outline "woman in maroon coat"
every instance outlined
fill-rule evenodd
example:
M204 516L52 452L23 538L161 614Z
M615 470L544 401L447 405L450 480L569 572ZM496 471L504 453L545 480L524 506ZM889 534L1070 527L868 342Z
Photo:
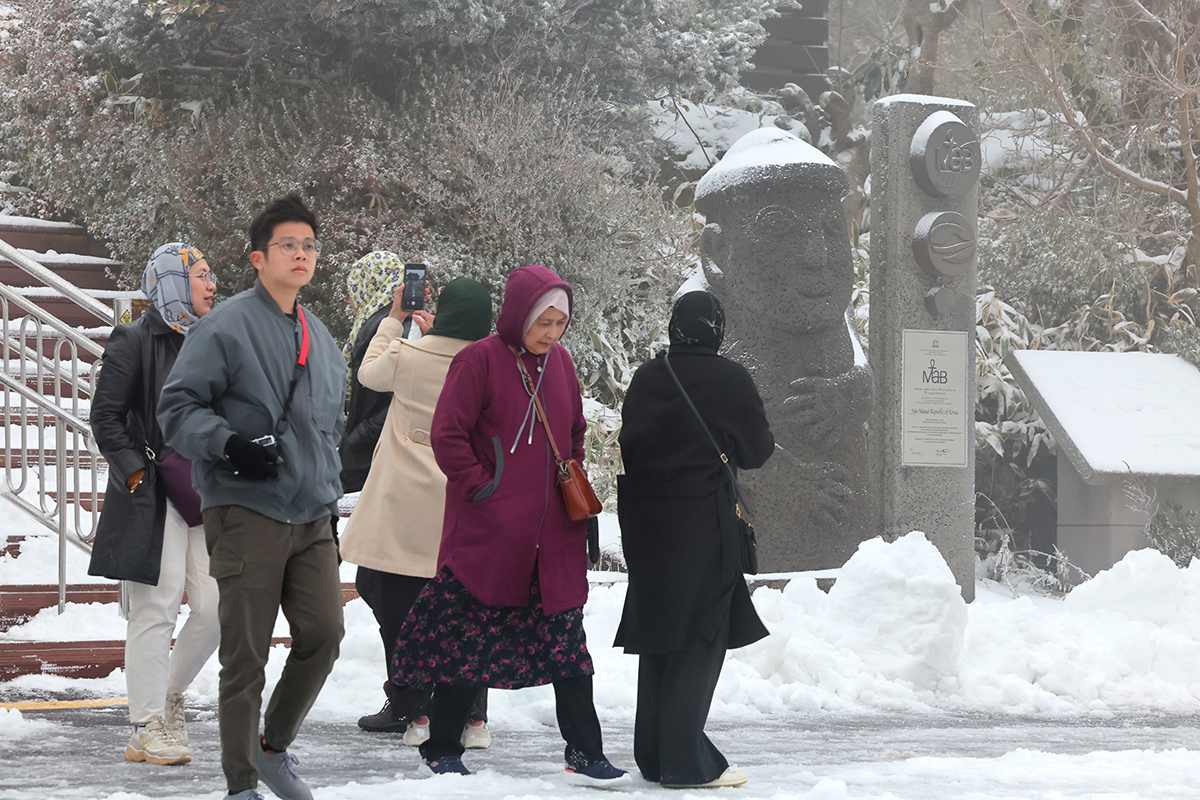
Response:
M556 465L546 432L535 411L533 391L541 401L549 426L562 454L582 461L585 427L579 383L569 353L558 343L569 321L572 307L571 288L548 268L528 265L509 275L495 334L467 346L453 359L434 415L430 438L437 462L447 477L446 502L437 574L421 594L401 630L393 659L397 682L435 685L429 740L420 746L427 773L467 773L459 740L472 701L480 686L509 689L553 683L569 780L578 783L607 786L631 781L627 773L612 766L604 756L600 726L592 699L592 662L586 647L582 610L588 594L586 551L587 523L571 521L555 484Z

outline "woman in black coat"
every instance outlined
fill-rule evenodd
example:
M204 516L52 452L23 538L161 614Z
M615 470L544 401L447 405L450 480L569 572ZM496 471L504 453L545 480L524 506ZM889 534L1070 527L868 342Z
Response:
M129 714L133 729L124 754L125 760L164 765L190 762L183 693L219 644L217 584L209 574L209 560L201 518L200 499L192 487L190 461L165 447L156 414L159 396L190 328L212 308L216 279L199 250L179 242L161 246L148 261L141 287L152 304L134 323L114 327L107 344L90 413L94 437L108 464L108 482L89 567L89 574L127 581L128 610L125 662ZM181 601L186 590L190 614L171 647Z
M728 786L744 784L746 775L732 768L703 731L726 650L747 645L768 634L753 607L742 573L732 483L714 448L668 371L668 360L662 352L635 372L624 403L620 443L625 473L618 480L618 507L623 551L629 572L628 590L615 644L640 657L634 741L635 758L644 778L671 787ZM775 445L761 399L746 368L717 354L724 333L724 314L714 296L700 291L685 294L675 304L669 327L669 363L733 468L760 468L772 453Z

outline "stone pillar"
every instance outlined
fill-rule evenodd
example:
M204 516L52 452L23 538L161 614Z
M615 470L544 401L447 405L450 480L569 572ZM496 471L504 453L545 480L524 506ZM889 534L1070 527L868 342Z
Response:
M874 377L874 403L869 442L872 495L884 535L897 536L916 530L923 531L945 557L967 601L974 598L974 461L976 229L980 159L977 107L954 99L902 94L875 103L871 161L871 306L869 361Z

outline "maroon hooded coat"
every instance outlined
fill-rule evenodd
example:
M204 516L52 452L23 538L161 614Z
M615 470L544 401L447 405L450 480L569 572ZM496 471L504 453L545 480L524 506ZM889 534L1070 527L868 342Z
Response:
M551 615L583 606L587 600L586 523L570 520L555 482L556 465L543 424L537 419L511 346L516 347L535 385L544 369L539 395L561 456L583 461L585 426L579 382L569 352L558 343L540 357L523 351L524 322L538 300L551 288L564 288L573 307L571 288L548 268L530 265L513 271L508 278L495 334L471 344L454 356L434 414L430 438L437 463L447 477L445 515L437 568L448 567L474 598L489 606L528 606L536 567L544 614Z

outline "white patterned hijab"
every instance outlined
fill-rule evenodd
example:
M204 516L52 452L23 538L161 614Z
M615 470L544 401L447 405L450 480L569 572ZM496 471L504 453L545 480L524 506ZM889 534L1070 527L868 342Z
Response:
M142 278L142 290L169 327L185 335L189 327L201 317L194 310L190 279L190 267L205 257L199 250L185 243L175 242L160 246L150 258Z

